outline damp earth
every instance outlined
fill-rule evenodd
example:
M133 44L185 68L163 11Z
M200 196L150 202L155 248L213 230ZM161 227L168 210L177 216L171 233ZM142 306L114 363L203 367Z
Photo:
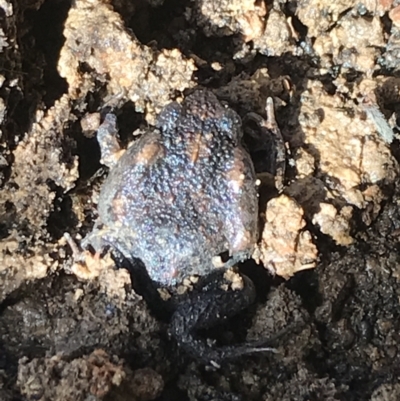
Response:
M1 2L0 143L0 400L307 400L398 400L400 260L399 255L400 216L399 161L400 63L400 4L396 1L282 1L194 0L189 3L177 0L97 0ZM105 110L112 110L117 117L122 150L143 139L168 104L183 104L190 94L200 89L208 91L243 120L243 146L248 149L259 184L255 244L236 268L255 283L256 299L248 308L218 326L203 330L202 337L224 348L271 338L276 352L252 353L211 368L183 350L170 335L169 323L158 316L145 300L134 276L107 250L96 256L87 254L84 263L77 263L63 234L68 233L78 243L90 233L98 220L99 193L111 170L104 166L96 134L102 123ZM272 139L260 140L252 112L264 117L267 98L273 99L276 119L285 143L286 168L281 190L273 190L269 155L276 151ZM175 291L182 296L197 283L185 278ZM169 299L169 292L158 292L161 298Z

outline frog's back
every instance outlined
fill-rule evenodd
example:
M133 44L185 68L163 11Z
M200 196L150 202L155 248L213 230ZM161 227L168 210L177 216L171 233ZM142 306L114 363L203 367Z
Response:
M226 251L233 255L241 253L248 255L256 239L258 210L254 170L249 156L240 144L237 134L239 118L232 110L223 108L213 95L206 92L196 93L187 98L182 107L174 103L159 118L159 128L145 134L130 147L111 171L102 188L99 201L99 212L102 223L121 232L119 240L125 242L125 248L131 249L131 255L142 259L152 279L164 284L171 284L190 274L207 275L214 267L213 263L214 257Z

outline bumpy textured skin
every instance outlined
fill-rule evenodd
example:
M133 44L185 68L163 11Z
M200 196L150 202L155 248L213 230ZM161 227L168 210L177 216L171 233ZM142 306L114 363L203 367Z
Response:
M186 98L182 104L170 103L159 116L156 128L145 134L126 151L111 170L101 190L98 209L101 226L105 227L103 240L112 244L128 258L135 257L142 260L151 279L162 285L172 285L180 281L186 276L193 274L204 276L215 270L212 258L228 250L231 258L227 265L248 257L257 239L258 204L254 170L250 157L241 144L241 122L239 116L232 110L223 106L211 92L198 90Z

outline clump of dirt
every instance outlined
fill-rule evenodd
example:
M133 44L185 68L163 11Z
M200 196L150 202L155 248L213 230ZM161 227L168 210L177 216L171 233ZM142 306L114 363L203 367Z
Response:
M19 385L21 389L21 393L29 399L47 399L84 400L89 394L98 397L102 397L109 392L112 386L120 386L122 381L126 378L125 373L119 360L110 361L108 354L101 350L97 350L85 358L77 359L69 363L63 360L61 356L57 355L43 361L36 358L29 362L24 357L20 361L18 386Z
M161 376L151 369L138 369L133 373L128 368L124 368L122 362L116 357L111 358L104 350L98 349L87 356L70 360L58 354L49 358L36 358L29 362L26 357L20 360L18 375L18 384L21 389L21 393L29 399L38 399L45 400L62 399L67 401L78 400L84 400L91 397L99 399L116 396L121 399L140 401L152 400L158 396L163 387ZM120 392L124 388L123 394Z
M178 49L154 51L151 47L141 44L126 28L121 17L108 2L77 1L71 8L66 19L64 32L65 42L61 50L58 65L58 70L61 76L65 78L68 83L68 93L71 99L83 101L89 92L93 92L95 81L101 81L105 86L105 92L103 96L113 105L123 104L130 100L134 102L136 111L145 112L148 120L154 123L154 112L159 113L162 107L168 103L175 91L180 92L194 85L192 78L195 67L193 60L185 58ZM82 63L86 66L85 71L80 70Z
M400 215L398 124L400 112L400 24L399 1L267 1L203 0L183 1L71 0L18 2L5 0L1 3L0 40L1 65L0 94L0 400L128 399L253 400L373 400L398 399L400 262L398 254ZM244 141L248 144L260 179L260 240L254 258L262 264L248 263L241 267L256 281L260 298L252 308L211 333L221 342L270 339L276 352L254 354L211 371L181 352L169 337L167 325L153 317L143 299L131 289L131 279L124 269L118 269L109 255L92 261L92 269L75 263L62 233L67 232L78 242L95 224L98 193L106 174L94 135L104 110L116 110L123 144L134 140L170 100L181 101L193 87L207 87L239 113L244 123ZM265 152L274 154L273 141L266 137L263 147L254 149L251 142L252 127L245 118L250 111L263 114L268 96L274 99L276 117L287 146L287 172L283 194L278 195L264 182Z
M312 235L308 230L304 230L306 223L303 217L303 209L296 202L285 195L282 195L269 201L266 206L264 227L259 245L253 254L253 258L259 261L274 274L288 279L295 273L302 270L314 268L316 264L317 254L317 249L315 245L312 241Z

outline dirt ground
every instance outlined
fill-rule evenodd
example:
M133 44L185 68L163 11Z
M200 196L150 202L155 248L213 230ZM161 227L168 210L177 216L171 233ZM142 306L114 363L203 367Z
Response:
M74 0L0 0L0 400L80 401L111 400L400 400L400 258L399 254L400 218L399 160L400 94L400 1L396 0L265 0ZM131 290L130 275L123 269L118 269L108 254L95 269L74 265L71 251L63 236L67 231L77 242L91 230L97 215L95 203L108 169L100 164L100 152L95 135L100 119L99 112L109 107L117 111L121 141L125 147L154 122L157 114L172 100L180 101L195 87L208 88L244 118L250 111L263 114L267 96L274 99L277 120L288 148L284 193L271 192L265 168L265 150L252 147L248 126L243 129L260 181L260 239L252 258L240 268L257 282L257 303L230 322L206 334L223 343L267 339L289 326L289 330L276 341L277 353L257 353L210 370L184 354L168 335L168 326L151 315L143 298Z

